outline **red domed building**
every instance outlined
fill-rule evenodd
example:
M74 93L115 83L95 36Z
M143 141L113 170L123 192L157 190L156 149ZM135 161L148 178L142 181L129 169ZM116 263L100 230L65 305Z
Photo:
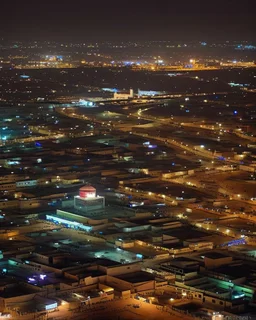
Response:
M88 185L81 187L79 190L79 196L75 196L74 199L74 206L77 210L85 212L90 212L102 210L105 208L105 198L100 196L96 196L96 189L89 185Z
M96 196L96 189L94 187L90 186L84 186L79 189L79 194L80 198L86 199L87 198L95 198Z
M69 228L82 230L88 232L92 231L95 225L106 224L108 220L105 210L105 197L99 196L96 195L96 189L89 185L85 185L79 189L79 195L75 196L72 205L72 200L68 199L68 200L62 202L62 208L57 210L56 215L46 215L46 219L55 223L62 224Z

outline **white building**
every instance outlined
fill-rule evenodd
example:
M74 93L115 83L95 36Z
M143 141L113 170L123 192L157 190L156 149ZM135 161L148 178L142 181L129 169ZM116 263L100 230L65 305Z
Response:
M23 181L17 181L16 183L16 187L19 188L25 188L37 186L37 180L27 180Z
M114 99L117 100L126 100L134 98L134 93L133 88L132 90L131 88L129 93L127 92L115 92L114 95Z
M142 90L138 89L138 97L147 96L151 97L149 96L163 95L167 93L163 91L144 90Z

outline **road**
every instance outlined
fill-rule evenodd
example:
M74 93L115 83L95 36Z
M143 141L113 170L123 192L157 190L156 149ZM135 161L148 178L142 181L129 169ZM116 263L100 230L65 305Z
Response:
M132 320L141 320L145 319L152 320L160 320L158 319L167 320L177 320L181 319L185 320L189 320L193 319L192 317L178 313L170 308L172 307L162 309L162 307L133 299L129 298L124 300L116 300L93 305L89 307L85 307L82 309L74 311L69 311L67 306L60 306L58 311L51 312L45 315L37 315L33 313L27 315L21 316L15 316L15 319L28 320L36 319L39 320L66 320L70 319L77 320ZM138 307L133 307L136 305Z

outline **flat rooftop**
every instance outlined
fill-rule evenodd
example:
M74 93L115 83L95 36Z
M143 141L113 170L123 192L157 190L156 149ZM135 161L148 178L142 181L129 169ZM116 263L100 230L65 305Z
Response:
M0 297L5 298L5 299L8 298L16 297L28 294L34 293L34 291L30 290L24 286L18 285L17 286L8 288L8 286L5 290L1 291L0 292Z
M217 252L208 252L204 254L205 257L211 259L215 260L216 259L221 259L230 257L230 256Z
M202 238L211 236L210 234L193 228L189 226L185 226L183 227L175 228L168 230L164 230L163 233L164 235L168 235L174 237L175 237L183 241L191 239Z
M236 278L240 278L244 276L248 276L250 273L252 269L252 267L246 264L244 264L240 263L242 264L232 265L227 265L216 268L212 270L215 273L226 275L234 279Z
M135 211L132 210L126 207L118 206L107 206L102 210L98 210L94 212L83 212L75 209L74 207L60 208L58 209L67 212L69 212L76 215L93 220L97 220L110 219L118 217L131 217L135 215ZM69 219L67 218L64 219L71 220L73 219L71 218ZM58 215L56 216L61 216L61 213Z
M151 275L145 272L138 272L134 273L130 273L122 275L114 276L122 280L132 283L138 283L143 282L150 281L154 280L154 276Z
M236 229L240 230L244 230L248 232L249 230L252 232L256 232L256 223L254 223L249 220L237 218L234 218L230 219L225 219L217 221L216 220L216 224L221 226L225 226Z

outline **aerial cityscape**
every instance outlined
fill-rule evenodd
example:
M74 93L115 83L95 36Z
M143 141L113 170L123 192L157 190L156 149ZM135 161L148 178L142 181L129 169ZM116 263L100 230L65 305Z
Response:
M245 0L239 4L234 1L161 1L151 6L140 1L132 8L114 0L111 4L76 0L60 3L46 0L39 7L30 0L3 4L3 13L0 25L0 304L0 319L41 320L179 320L256 320L256 18L252 0Z

